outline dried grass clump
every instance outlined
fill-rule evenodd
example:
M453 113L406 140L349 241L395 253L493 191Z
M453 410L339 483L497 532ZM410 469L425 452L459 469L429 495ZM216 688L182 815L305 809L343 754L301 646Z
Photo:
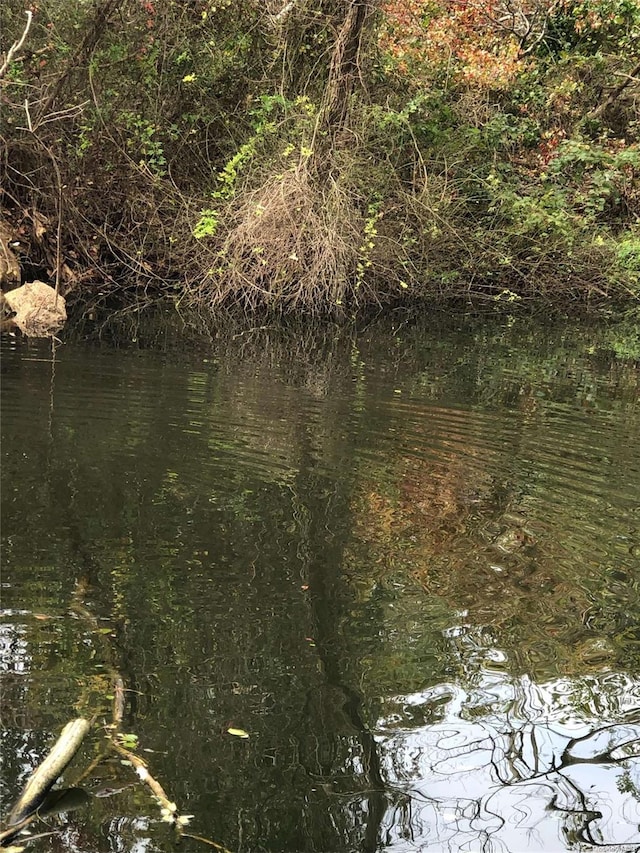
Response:
M352 298L354 277L362 231L362 216L356 208L353 197L341 187L339 181L330 177L320 181L306 163L302 162L282 174L268 178L259 189L242 195L231 210L232 223L213 269L208 270L203 284L198 288L197 299L211 307L240 305L249 311L261 307L275 307L285 312L293 310L316 314L338 310Z

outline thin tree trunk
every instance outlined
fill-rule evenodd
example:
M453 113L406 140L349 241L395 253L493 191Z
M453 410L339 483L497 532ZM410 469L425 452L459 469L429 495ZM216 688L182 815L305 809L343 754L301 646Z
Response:
M112 16L123 6L124 0L103 0L96 5L93 19L87 25L87 31L76 53L70 57L64 70L51 87L49 92L42 103L38 107L36 124L45 117L57 100L70 75L74 69L86 67L95 49L108 27Z
M314 148L317 157L323 157L334 147L340 134L348 125L349 103L356 81L360 74L359 59L363 36L372 13L375 0L350 0L341 26L332 52L330 69L316 128L316 144Z

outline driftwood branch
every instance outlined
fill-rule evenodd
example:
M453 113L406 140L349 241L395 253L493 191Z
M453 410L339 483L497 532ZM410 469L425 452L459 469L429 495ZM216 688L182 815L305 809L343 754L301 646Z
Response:
M13 43L6 56L5 60L0 68L0 79L5 75L11 62L13 61L25 42L27 36L32 22L33 14L31 10L26 10L27 21L23 33L19 40Z
M183 838L189 838L195 840L212 847L217 850L221 853L231 853L233 852L211 840L204 837L188 833L182 833L181 836Z
M79 718L68 723L45 759L34 772L29 779L21 795L11 811L8 821L9 826L14 826L21 823L30 816L36 812L51 788L75 755L90 727L89 721L83 718Z

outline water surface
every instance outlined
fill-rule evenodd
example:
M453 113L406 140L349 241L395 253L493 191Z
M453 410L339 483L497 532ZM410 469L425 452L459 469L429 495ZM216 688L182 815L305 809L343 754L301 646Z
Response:
M121 673L128 693L122 730L138 737L138 750L181 812L194 815L189 831L236 851L621 851L640 850L640 413L637 339L627 330L477 326L444 330L423 325L306 336L294 331L254 330L183 353L169 346L151 350L8 340L2 342L2 671L3 757L2 801L6 809L68 719L98 709L94 730L62 781L90 791L90 804L48 821L59 831L30 845L33 850L168 851L175 839L149 792L112 756L84 774L101 747L101 726L111 721L111 675ZM181 850L212 849L185 838Z

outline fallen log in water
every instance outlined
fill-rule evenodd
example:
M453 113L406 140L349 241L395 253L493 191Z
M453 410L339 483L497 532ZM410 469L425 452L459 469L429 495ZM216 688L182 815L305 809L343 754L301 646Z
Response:
M36 812L51 788L75 755L90 727L90 722L83 718L79 718L68 723L64 728L60 736L47 756L31 776L8 818L8 826L12 827L23 822L27 818Z

